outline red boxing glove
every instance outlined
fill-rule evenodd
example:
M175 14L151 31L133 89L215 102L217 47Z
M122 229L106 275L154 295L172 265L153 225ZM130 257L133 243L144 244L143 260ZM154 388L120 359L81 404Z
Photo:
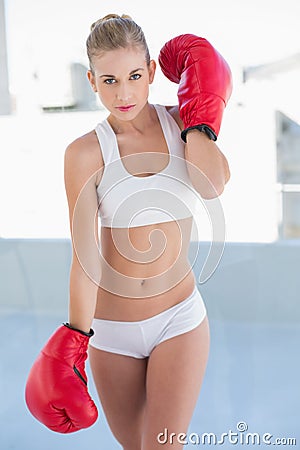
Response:
M97 409L87 390L87 379L85 371L85 363L89 338L95 333L91 330L89 334L73 328L68 324L64 324L54 332L38 356L30 371L26 385L25 394L26 403L33 416L53 431L63 433L71 433L90 426L97 420L98 414Z
M195 128L205 132L211 140L216 140L220 129L223 112L232 91L232 78L230 68L223 58L206 39L190 34L185 34L174 38L167 42L160 51L159 58L159 62L163 73L171 82L179 83L178 94L180 116L184 124L184 129L181 134L182 139L186 142L186 135L189 130Z

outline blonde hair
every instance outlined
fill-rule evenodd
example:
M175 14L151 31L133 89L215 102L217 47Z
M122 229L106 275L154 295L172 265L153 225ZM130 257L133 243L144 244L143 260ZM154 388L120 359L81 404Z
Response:
M87 53L92 73L94 73L93 62L93 58L99 56L102 52L114 50L121 48L136 47L142 48L145 52L146 61L148 66L150 63L150 56L149 51L144 34L140 26L135 23L129 15L124 15L120 16L116 14L108 14L91 25L90 32L86 42Z

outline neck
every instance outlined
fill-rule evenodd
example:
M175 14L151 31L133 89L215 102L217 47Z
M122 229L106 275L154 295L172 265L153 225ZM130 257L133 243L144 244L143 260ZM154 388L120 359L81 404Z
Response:
M132 132L143 133L151 126L156 119L156 115L155 108L147 102L144 107L138 115L132 120L124 121L120 120L111 114L108 117L108 121L115 132L117 134Z

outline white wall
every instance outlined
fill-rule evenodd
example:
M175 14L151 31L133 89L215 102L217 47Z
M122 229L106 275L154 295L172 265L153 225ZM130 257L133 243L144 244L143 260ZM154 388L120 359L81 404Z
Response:
M11 109L9 88L8 85L8 68L7 55L6 40L6 36L5 29L6 31L5 21L4 0L0 0L0 115L10 114Z

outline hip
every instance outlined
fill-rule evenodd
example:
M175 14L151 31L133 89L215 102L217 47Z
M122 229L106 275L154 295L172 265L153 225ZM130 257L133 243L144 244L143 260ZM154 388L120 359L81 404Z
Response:
M191 267L189 265L183 267L175 273L168 273L164 276L144 279L130 277L115 283L111 280L110 287L113 289L106 289L105 284L101 284L98 290L97 303L95 317L100 319L122 321L134 321L147 319L164 311L178 304L189 296L193 291L195 287L195 278Z
M166 340L190 331L197 327L202 323L206 316L206 308L201 295L195 285L192 292L184 299L179 303L149 318L137 321L126 321L106 320L95 318L93 322L94 335L90 341L90 345L98 349L110 352L138 358L144 358L149 357L154 348Z

